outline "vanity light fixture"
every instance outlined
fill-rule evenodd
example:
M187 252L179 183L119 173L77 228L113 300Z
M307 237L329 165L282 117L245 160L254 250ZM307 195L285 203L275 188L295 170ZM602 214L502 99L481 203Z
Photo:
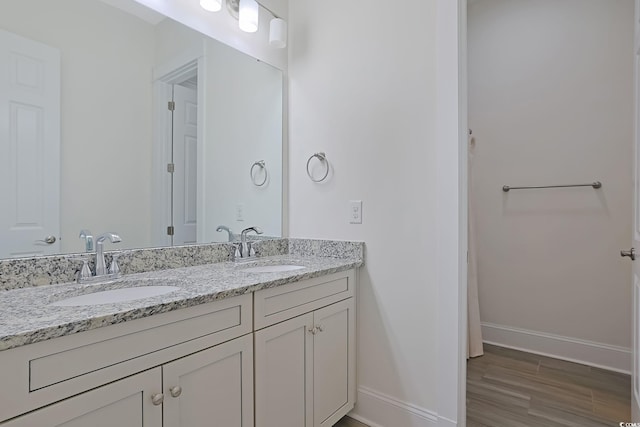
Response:
M243 31L250 33L254 33L258 30L259 22L259 6L256 0L240 0L239 5L239 28Z
M222 0L200 0L200 4L202 8L208 11L213 12L217 12L221 10L222 8Z
M269 43L272 47L279 48L285 48L287 44L287 24L285 20L275 17L270 22L270 28Z
M287 22L283 19L279 17L268 8L255 0L226 0L227 8L231 16L239 21L239 28L243 31L251 33L258 31L259 23L259 9L262 8L274 17L270 22L269 37L269 45L276 48L285 48L287 45Z

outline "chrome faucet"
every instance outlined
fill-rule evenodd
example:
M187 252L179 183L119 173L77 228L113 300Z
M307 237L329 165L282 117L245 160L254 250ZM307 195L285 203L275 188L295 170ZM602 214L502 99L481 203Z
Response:
M102 276L108 274L107 268L105 264L104 251L104 242L107 238L113 243L118 243L122 241L120 237L114 233L107 232L99 236L96 240L96 259L95 276Z
M221 225L217 227L216 231L219 232L226 231L228 234L228 242L233 242L235 239L236 234L232 232L230 228L224 225Z
M241 240L240 244L236 248L236 252L235 256L237 259L239 254L239 258L247 258L255 256L255 251L252 246L251 242L247 242L247 234L250 232L254 232L259 235L264 232L259 228L254 226L242 230L241 235Z
M120 270L117 262L118 254L113 255L111 264L107 270L104 253L104 243L107 239L113 243L118 243L122 241L119 235L109 232L99 235L95 240L96 255L95 264L95 274L92 274L88 264L88 259L83 259L83 266L78 275L78 283L89 283L96 282L108 279L116 278L120 276Z

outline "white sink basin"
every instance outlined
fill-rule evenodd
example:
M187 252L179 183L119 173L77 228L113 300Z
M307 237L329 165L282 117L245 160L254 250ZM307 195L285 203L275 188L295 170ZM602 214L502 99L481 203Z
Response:
M262 266L249 267L245 268L242 270L246 272L257 273L261 273L282 272L293 271L302 269L306 268L304 266L294 265L266 265Z
M180 287L170 286L141 286L137 287L133 287L109 290L86 294L69 298L49 304L49 305L62 307L79 306L86 306L115 303L125 302L162 295L177 291Z

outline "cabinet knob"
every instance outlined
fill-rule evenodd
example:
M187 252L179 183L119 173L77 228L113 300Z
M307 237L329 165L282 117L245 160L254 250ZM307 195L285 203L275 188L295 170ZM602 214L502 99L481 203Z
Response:
M180 386L176 386L171 388L170 389L170 393L172 397L176 398L180 396L182 392L182 388Z
M315 335L317 332L317 328L315 327L312 328L307 330L312 334Z
M164 395L161 393L156 393L158 394L153 394L151 397L152 403L156 406L158 406L162 404L164 399Z
M319 332L323 332L323 326L321 325L317 325L316 327Z

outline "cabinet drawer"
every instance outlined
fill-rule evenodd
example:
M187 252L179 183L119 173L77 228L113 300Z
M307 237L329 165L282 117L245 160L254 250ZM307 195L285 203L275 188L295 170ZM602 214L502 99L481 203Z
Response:
M0 352L0 375L9 393L0 392L0 401L7 404L0 405L0 420L14 416L146 369L235 338L251 332L252 322L251 294L231 298L80 333Z
M342 272L302 281L278 287L261 290L254 293L254 329L260 329L350 297L354 296L355 276L354 270Z

